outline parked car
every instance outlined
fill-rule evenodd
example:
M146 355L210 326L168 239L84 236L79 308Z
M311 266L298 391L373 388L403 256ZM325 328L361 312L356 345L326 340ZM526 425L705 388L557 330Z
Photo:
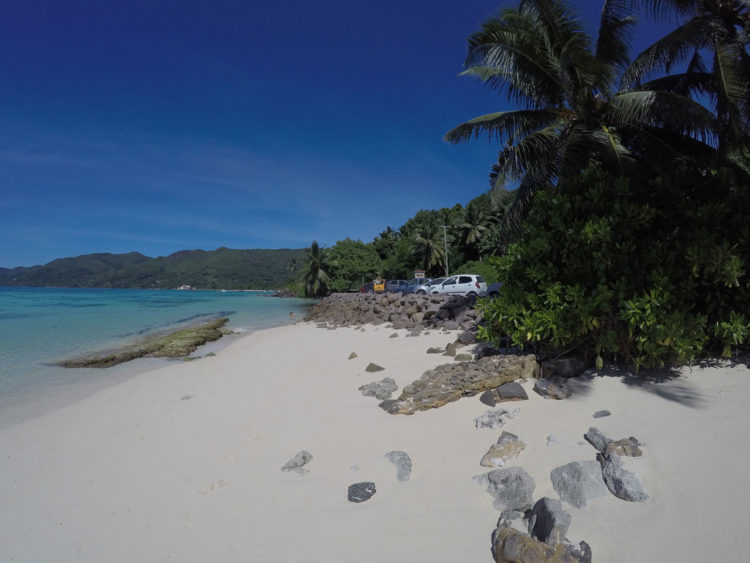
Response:
M373 287L373 291L376 293L383 293L385 292L386 280L384 279L377 279L372 281Z
M421 294L423 295L428 293L429 284L431 280L428 278L413 278L407 282L403 289L403 293L416 294Z
M499 296L499 289L502 284L499 281L488 286L487 285L486 296L492 299L494 299Z
M398 279L394 279L392 280L386 280L385 291L388 292L404 292L404 288L408 282L406 280Z
M428 286L427 293L434 294L441 293L441 284L448 278L442 277L432 280Z
M360 293L374 293L373 284L373 282L368 282L363 285L359 290Z
M487 289L487 285L483 280L481 275L469 274L462 274L447 278L440 284L435 286L431 286L431 293L439 293L472 296L484 296Z

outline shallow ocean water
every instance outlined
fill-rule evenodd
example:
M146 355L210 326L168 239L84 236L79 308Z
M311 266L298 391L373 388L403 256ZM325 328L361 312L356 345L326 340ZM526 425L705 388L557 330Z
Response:
M312 301L304 299L285 299L269 297L267 292L49 288L0 287L0 405L17 395L41 392L48 387L104 375L114 368L98 369L66 369L49 364L69 357L99 350L106 350L136 341L149 333L186 326L212 317L225 316L230 319L227 328L242 333L286 324L303 318Z

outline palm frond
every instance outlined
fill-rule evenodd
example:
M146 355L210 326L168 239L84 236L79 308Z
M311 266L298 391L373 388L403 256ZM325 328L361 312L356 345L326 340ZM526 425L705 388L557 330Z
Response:
M707 34L711 26L710 20L706 17L695 17L657 41L637 56L624 73L620 85L624 89L631 88L641 83L658 70L663 69L668 73L674 64L686 58L689 54L699 50L705 46Z
M596 48L596 58L601 60L616 68L623 69L629 64L629 56L628 52L632 35L632 27L636 21L632 14L635 8L635 0L604 0Z
M563 112L552 110L520 110L514 111L497 112L477 117L466 122L445 133L444 140L453 143L465 141L485 135L489 140L503 143L507 141L513 143L515 138L524 137L536 131L560 120Z
M610 112L610 117L614 125L632 127L637 125L643 127L660 127L675 133L699 139L710 144L716 141L714 132L717 124L714 114L704 106L688 97L675 93L662 91L646 90L618 93L612 100Z
M551 157L559 153L561 127L555 124L535 132L520 140L514 145L507 146L499 152L498 159L490 174L490 188L502 188L507 182L517 180L529 174L546 175L549 179L556 169L549 166Z

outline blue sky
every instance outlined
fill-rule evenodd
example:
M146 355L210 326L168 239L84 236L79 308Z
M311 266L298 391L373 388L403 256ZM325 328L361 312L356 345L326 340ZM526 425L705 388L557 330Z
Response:
M514 3L483 0L327 0L323 2L232 0L89 0L4 0L0 29L0 213L4 230L0 242L0 267L29 266L57 258L95 252L138 252L155 257L184 249L308 247L312 239L327 247L346 237L369 241L387 226L398 228L418 210L463 204L488 189L487 174L498 148L484 141L452 146L441 141L445 131L472 117L508 107L504 99L476 81L458 76L466 50L465 39L487 17ZM572 2L594 28L602 6L597 0ZM640 26L636 44L644 46L654 39L653 26Z

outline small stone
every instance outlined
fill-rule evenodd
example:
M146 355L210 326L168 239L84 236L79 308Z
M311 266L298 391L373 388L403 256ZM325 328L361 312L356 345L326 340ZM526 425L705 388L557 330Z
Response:
M611 415L611 412L608 410L598 410L593 414L593 418L599 418L606 417Z
M504 430L498 439L496 444L492 445L480 461L480 465L487 467L502 467L511 459L518 456L525 448L525 443L517 438L519 437Z
M571 516L563 510L561 501L543 496L534 506L530 511L529 517L528 528L529 536L543 542L548 545L553 546L564 542L567 531L571 522Z
M355 353L357 352L351 352L348 358L350 360L358 357L359 356Z
M444 351L444 349L436 347L431 347L427 349L427 354L442 354Z
M403 482L408 481L410 477L412 469L412 463L411 459L407 453L402 451L391 451L385 454L386 458L397 466L397 480Z
M633 436L608 443L604 452L603 452L605 456L613 453L617 455L628 457L640 457L642 454L639 441Z
M385 368L376 364L371 362L368 365L365 369L366 372L371 373L381 371L383 371Z
M558 378L553 379L539 378L534 385L534 390L540 395L546 398L550 398L558 400L564 399L570 397L572 393L563 380Z
M593 499L606 495L608 490L603 480L600 464L595 461L577 461L552 469L550 476L553 487L562 500L578 508L584 508Z
M304 450L299 452L282 467L281 470L286 472L291 471L295 471L302 474L308 472L302 469L303 466L310 462L313 458L312 454Z
M395 332L393 333L388 337L391 338L395 338L399 337L399 334Z
M514 381L503 384L496 389L501 402L508 401L528 400L528 396L523 387L518 382Z
M197 395L193 394L186 394L181 397L181 400L189 400L195 397Z
M483 392L480 396L480 402L488 406L493 407L497 404L498 398L497 389L489 390Z
M376 487L374 482L361 482L353 484L348 487L348 493L347 497L350 502L359 503L369 500L376 492Z
M475 476L474 480L484 487L494 498L493 506L499 510L513 510L524 511L532 506L535 484L533 478L523 469L519 467L510 467L493 470L485 474Z
M604 435L595 427L590 427L588 431L583 437L598 451L602 453L606 450L607 446L612 440Z
M505 422L503 418L508 412L504 409L498 409L494 410L489 410L475 419L475 428L483 428L496 429L501 427Z
M213 352L210 352L208 353L203 357L214 357L217 355Z
M390 399L393 392L397 390L398 386L393 378L387 377L378 382L373 382L360 386L358 390L362 391L363 396L373 396L380 400Z
M602 477L609 490L617 497L627 501L636 502L644 502L649 500L650 496L643 486L637 475L627 470L623 465L621 457L615 454L604 456L600 454L598 457L602 468Z

